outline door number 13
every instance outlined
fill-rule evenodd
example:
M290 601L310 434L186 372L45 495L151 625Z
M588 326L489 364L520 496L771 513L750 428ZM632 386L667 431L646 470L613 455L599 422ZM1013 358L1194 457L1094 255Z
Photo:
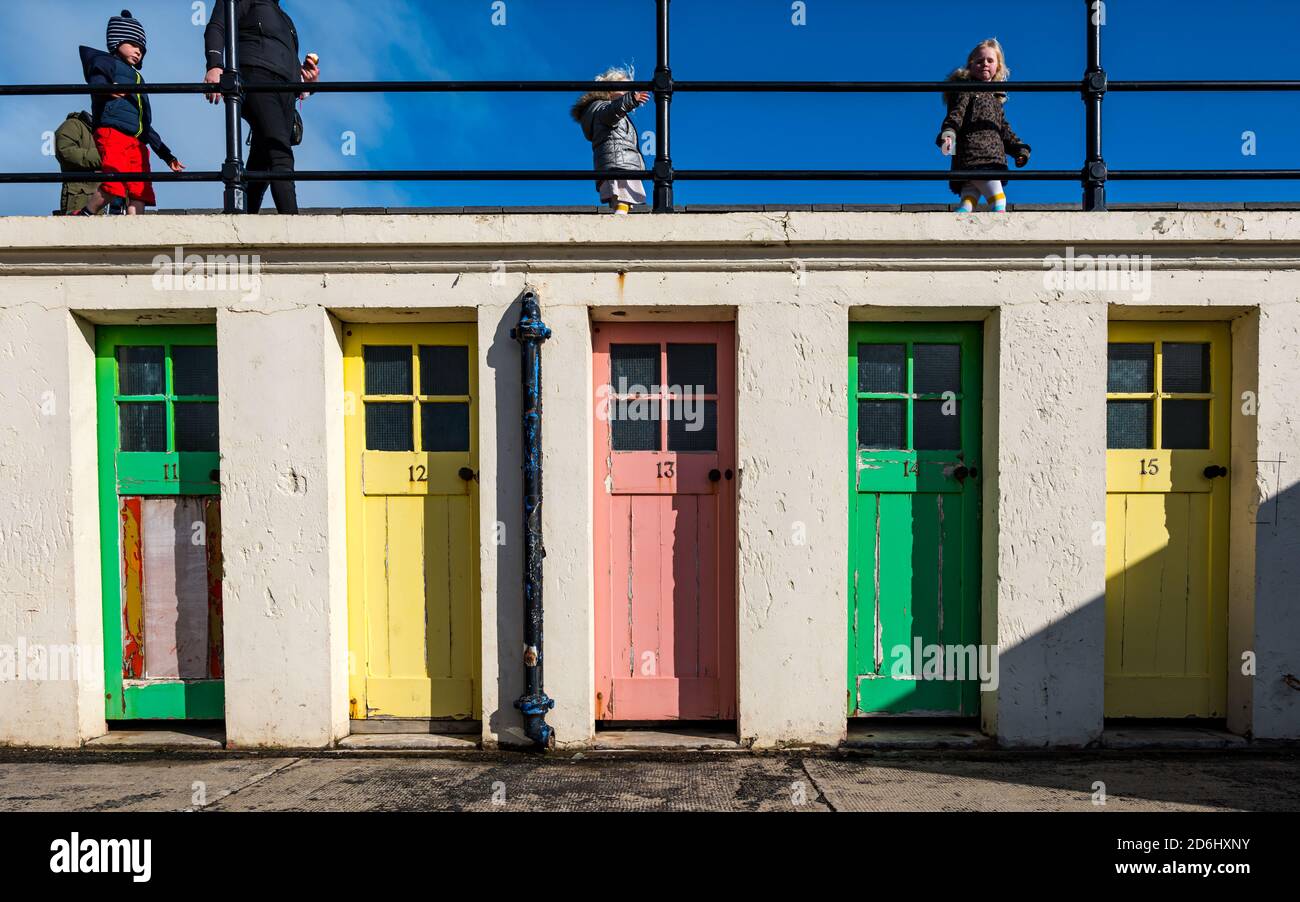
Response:
M657 472L658 478L674 478L675 474L675 462L671 461L663 461L657 463Z

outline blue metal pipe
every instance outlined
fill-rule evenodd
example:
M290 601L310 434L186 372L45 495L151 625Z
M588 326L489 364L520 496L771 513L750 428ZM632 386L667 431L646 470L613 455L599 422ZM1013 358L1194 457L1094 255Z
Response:
M525 733L538 750L552 749L555 744L555 732L545 721L546 714L556 703L545 694L543 679L543 560L545 556L542 526L542 388L540 347L553 333L542 321L536 292L529 290L523 294L520 320L510 336L521 344L521 359L524 461L524 637L525 693L514 704L525 717Z

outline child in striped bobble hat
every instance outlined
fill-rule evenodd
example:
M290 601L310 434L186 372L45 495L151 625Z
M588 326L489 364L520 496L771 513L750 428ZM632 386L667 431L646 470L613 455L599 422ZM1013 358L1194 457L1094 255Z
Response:
M153 128L150 102L147 94L110 93L92 95L92 120L95 138L105 172L150 173L150 146L176 173L185 169ZM87 84L137 85L144 83L140 71L147 48L147 37L142 24L124 9L120 15L109 18L106 35L108 52L82 46L80 52ZM78 215L95 215L107 204L124 205L128 214L138 214L156 203L152 182L142 181L104 182Z

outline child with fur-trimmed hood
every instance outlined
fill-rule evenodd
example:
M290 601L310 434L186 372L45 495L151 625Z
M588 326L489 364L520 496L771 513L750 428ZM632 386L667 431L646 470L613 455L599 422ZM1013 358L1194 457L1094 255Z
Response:
M1007 100L1006 92L982 92L962 91L958 88L943 95L948 109L936 142L944 153L953 156L952 169L957 170L988 170L992 172L1008 172L1007 155L1013 156L1018 168L1028 164L1031 148L1019 139L1007 122L1003 108ZM1010 77L1002 47L995 38L979 43L970 53L966 67L955 70L949 77L949 82L1002 82ZM1003 189L1004 177L987 180L949 183L951 190L962 198L957 212L972 212L981 194L988 200L992 212L1006 212L1006 197Z
M597 170L645 170L645 164L638 145L637 132L630 119L631 112L646 102L650 96L645 92L599 91L586 94L575 103L571 111L573 119L581 125L585 137L593 144L593 167ZM618 180L596 181L601 201L609 205L616 214L627 214L632 204L645 204L646 190L641 180ZM614 68L595 78L599 82L632 81L631 73L624 69Z

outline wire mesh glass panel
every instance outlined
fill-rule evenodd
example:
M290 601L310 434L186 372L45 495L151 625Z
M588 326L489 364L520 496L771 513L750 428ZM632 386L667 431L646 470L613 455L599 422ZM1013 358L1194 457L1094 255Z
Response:
M934 400L932 401L916 401L913 411L914 450L961 450L961 429L960 402L954 401Z
M383 451L413 451L413 405L409 403L393 402L365 403L366 448L370 450Z
M171 350L173 377L173 394L179 396L195 396L199 395L214 396L218 394L217 362L217 348L213 346L173 346Z
M1154 345L1150 343L1108 343L1108 382L1107 391L1125 393L1147 392L1154 391Z
M901 449L905 447L906 439L906 401L859 400L858 405L858 444L861 449Z
M684 394L715 394L717 390L716 344L675 344L669 343L667 349L668 382Z
M369 395L412 395L412 354L410 346L365 346L363 350L365 381L365 393Z
M660 401L647 399L621 400L612 399L608 406L612 449L616 451L660 451Z
M1165 399L1162 403L1162 434L1161 447L1167 449L1206 449L1210 448L1209 431L1210 401L1204 400Z
M468 451L470 447L470 421L469 404L465 402L423 402L421 408L422 451L430 452Z
M121 451L134 452L167 452L166 402L155 402L135 403L119 403L119 446Z
M119 379L119 393L123 395L161 395L165 393L165 349L161 346L118 346L117 356Z
M611 344L610 349L611 373L611 388L617 394L641 393L654 393L658 391L660 383L660 347L656 344Z
M1152 437L1152 402L1143 400L1113 400L1107 402L1107 449L1144 449L1153 448Z
M210 402L205 403L195 402L193 403L175 403L173 411L175 430L175 450L179 452L203 452L219 450L218 404Z
M1188 392L1195 393L1211 391L1210 376L1210 345L1206 343L1180 343L1164 342L1162 346L1162 390L1166 392Z
M913 391L918 394L937 394L947 392L961 393L961 347L957 344L913 344Z
M669 402L668 441L668 451L717 451L717 402L694 400L684 404L680 401L674 400Z
M468 346L423 346L419 347L421 395L467 395L469 391L469 363Z
M877 393L902 393L906 391L906 344L858 344L858 391Z

